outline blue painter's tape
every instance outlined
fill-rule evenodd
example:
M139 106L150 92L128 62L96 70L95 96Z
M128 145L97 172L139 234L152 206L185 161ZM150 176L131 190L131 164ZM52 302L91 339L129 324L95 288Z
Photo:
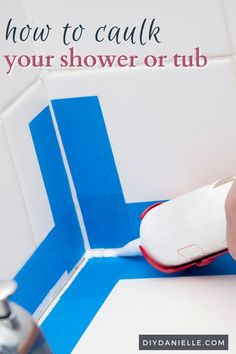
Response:
M30 123L31 132L45 185L55 223L60 229L60 233L58 233L59 243L65 264L64 266L69 272L77 262L85 250L82 235L76 214L70 189L60 150L53 124L48 106L43 112Z
M92 248L102 247L106 248L113 247L119 247L138 236L139 234L140 215L145 208L153 202L135 203L126 204L124 198L104 121L100 105L97 97L80 97L67 99L53 100L53 106L66 153L76 189L90 244Z
M98 310L117 282L122 274L126 272L129 266L130 260L122 259L93 259L89 261L66 292L50 315L43 324L42 328L55 354L65 354L70 353ZM153 269L147 265L153 275Z
M53 229L37 249L15 278L19 286L17 291L13 298L13 300L24 307L31 313L33 313L44 299L48 292L55 284L55 283L65 271L64 262L61 251L58 238L58 232L60 232L60 227L54 227Z
M81 98L55 101L53 103L67 156L75 184L88 234L93 247L118 247L139 235L139 216L143 210L155 202L141 203L125 203L122 190L117 172L98 99L94 97ZM59 148L48 107L31 122L30 127L44 181L56 225L16 277L21 287L13 299L33 312L66 269L70 271L77 262L84 252L84 246ZM70 353L109 294L119 279L167 277L181 275L175 274L167 275L159 272L153 268L141 257L131 258L91 259L64 295L42 326L55 354ZM199 275L236 274L236 263L227 255L218 259L207 267L190 269L180 274L185 276Z
M163 277L172 277L181 275L185 276L202 275L213 275L236 274L236 263L228 254L217 259L214 263L202 268L196 267L182 273L170 274L160 273L148 264L142 257L128 258L91 259L79 274L72 284L62 297L47 319L43 323L42 328L55 354L69 354L73 349L84 332L111 291L117 282L121 279L156 278Z
M36 152L40 166L48 197L55 223L55 226L16 277L19 284L19 289L14 299L31 312L34 312L43 299L65 271L69 271L73 268L84 253L84 246L80 228L78 223L70 190L59 147L49 109L47 106L30 124L30 128Z
M139 214L152 203L135 203L126 205L124 199L99 104L97 98L93 98L76 100L75 105L71 107L72 113L67 106L68 100L55 101L54 105L60 104L58 108L61 114L61 108L66 102L65 113L62 109L61 122L64 141L74 178L77 182L76 186L80 201L85 222L93 247L113 247L120 246L137 236L139 232ZM30 124L30 128L52 212L56 225L16 277L19 284L19 290L13 299L19 303L33 313L38 306L63 273L72 269L84 253L84 246L71 195L49 109L47 106ZM75 115L75 109L80 112L79 127ZM89 174L90 178L85 177Z
M33 141L40 167L50 204L55 223L59 220L65 212L72 204L72 198L71 198L69 186L60 151L52 120L49 107L46 107L38 116L31 121L30 125L30 129Z
M74 210L69 210L61 219L37 249L26 264L16 276L16 280L19 285L19 287L13 298L13 300L24 307L31 313L33 313L41 303L50 290L55 284L65 271L70 271L77 263L82 256L84 252L83 248L75 237L78 225L75 222Z
M71 98L67 99L53 100L53 106L61 135L76 189L90 243L92 248L101 247L119 247L134 238L131 222L126 206L110 144L105 125L100 105L97 97L83 97L79 98Z

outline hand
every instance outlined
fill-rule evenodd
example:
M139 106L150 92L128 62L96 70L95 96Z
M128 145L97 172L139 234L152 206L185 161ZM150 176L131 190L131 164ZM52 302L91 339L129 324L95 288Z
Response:
M236 181L234 181L228 194L225 202L226 222L226 236L228 248L230 253L232 257L236 260Z

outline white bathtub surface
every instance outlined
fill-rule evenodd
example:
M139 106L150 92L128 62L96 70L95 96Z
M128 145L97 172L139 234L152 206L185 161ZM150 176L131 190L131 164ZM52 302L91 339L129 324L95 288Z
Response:
M120 280L117 284L72 352L74 354L89 354L93 353L112 354L127 353L131 354L142 353L138 349L138 340L139 334L229 334L229 353L235 353L236 347L236 340L235 336L236 324L235 318L236 310L236 276L206 276L202 277L189 277L173 278ZM176 353L181 351L168 351L168 353ZM202 354L210 352L208 351L201 351ZM213 354L219 351L209 351Z

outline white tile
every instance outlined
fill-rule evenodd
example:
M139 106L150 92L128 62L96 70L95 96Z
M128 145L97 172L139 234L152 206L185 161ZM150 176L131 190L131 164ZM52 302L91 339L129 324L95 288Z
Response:
M236 53L236 24L235 20L236 16L236 2L233 0L223 0L226 18L230 38L232 47L234 54Z
M36 248L32 232L27 215L17 177L12 161L8 145L3 130L1 122L0 125L0 167L1 171L0 176L0 238L0 279L4 279L14 277L24 263Z
M230 49L220 0L168 0L151 0L147 1L139 0L121 0L116 3L103 0L96 3L91 0L84 2L72 0L65 16L65 4L63 0L53 1L43 0L39 2L30 0L26 6L36 25L43 26L48 22L53 29L47 41L42 44L40 51L55 55L55 64L62 55L67 54L69 48L74 46L76 53L83 56L101 54L137 55L141 58L149 54L165 54L172 57L175 53L184 54L192 54L194 47L200 47L203 53L209 56L219 56L230 54ZM107 40L108 33L102 42L98 42L94 39L96 31L99 27L107 25L106 32L113 26L121 27L122 34L127 26L136 27L136 44L123 41L120 45ZM85 27L84 34L79 42L71 42L67 46L63 44L62 38L63 34L62 29L67 23L75 27L81 25ZM151 41L144 45L139 44L139 36L142 23L145 18L147 19L144 35L145 42L148 36L150 23L154 17L156 21L156 25L160 27L159 43Z
M8 70L8 66L6 61L3 57L3 55L33 55L34 53L32 43L28 42L23 42L17 41L17 43L12 43L10 40L6 41L5 38L5 34L8 22L10 18L13 18L14 25L19 27L21 26L25 26L27 22L21 2L17 0L3 2L4 6L1 7L0 18L0 34L1 32L0 41L1 54L0 69L0 87L1 91L0 110L1 110L27 87L32 83L39 74L39 71L32 67L26 68L22 68L18 66L13 67L12 73L8 75L6 73Z
M206 276L204 277L189 277L152 279L120 280L104 303L72 352L74 354L89 354L93 352L107 354L119 354L123 353L136 354L141 353L138 349L138 334L229 334L229 353L235 353L236 347L235 331L236 327L235 317L236 305L235 301L236 281L236 276ZM202 350L202 354L210 352ZM167 351L173 354L177 351Z
M29 124L48 104L42 83L38 82L23 95L19 99L15 104L2 113L2 117L10 147L22 190L35 237L38 244L44 239L54 226L54 221L49 203L40 169L32 139L29 127Z
M110 70L64 74L52 74L46 78L47 87L51 98L98 95L102 109L125 197L127 202L172 198L172 197L231 174L235 172L235 161L236 141L235 137L236 121L236 105L235 100L236 92L234 68L231 60L217 60L209 62L207 67L202 69L180 69L169 67L159 70L136 68L132 70Z

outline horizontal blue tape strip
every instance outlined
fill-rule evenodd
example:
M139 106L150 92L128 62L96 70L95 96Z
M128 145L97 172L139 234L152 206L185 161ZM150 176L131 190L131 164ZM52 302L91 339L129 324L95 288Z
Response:
M19 272L15 278L18 284L18 290L11 299L26 308L32 314L42 302L50 290L65 271L70 271L82 256L84 252L81 247L78 247L78 243L67 241L69 238L74 239L74 233L77 227L73 219L73 214L70 210L62 218L60 222L56 225Z

